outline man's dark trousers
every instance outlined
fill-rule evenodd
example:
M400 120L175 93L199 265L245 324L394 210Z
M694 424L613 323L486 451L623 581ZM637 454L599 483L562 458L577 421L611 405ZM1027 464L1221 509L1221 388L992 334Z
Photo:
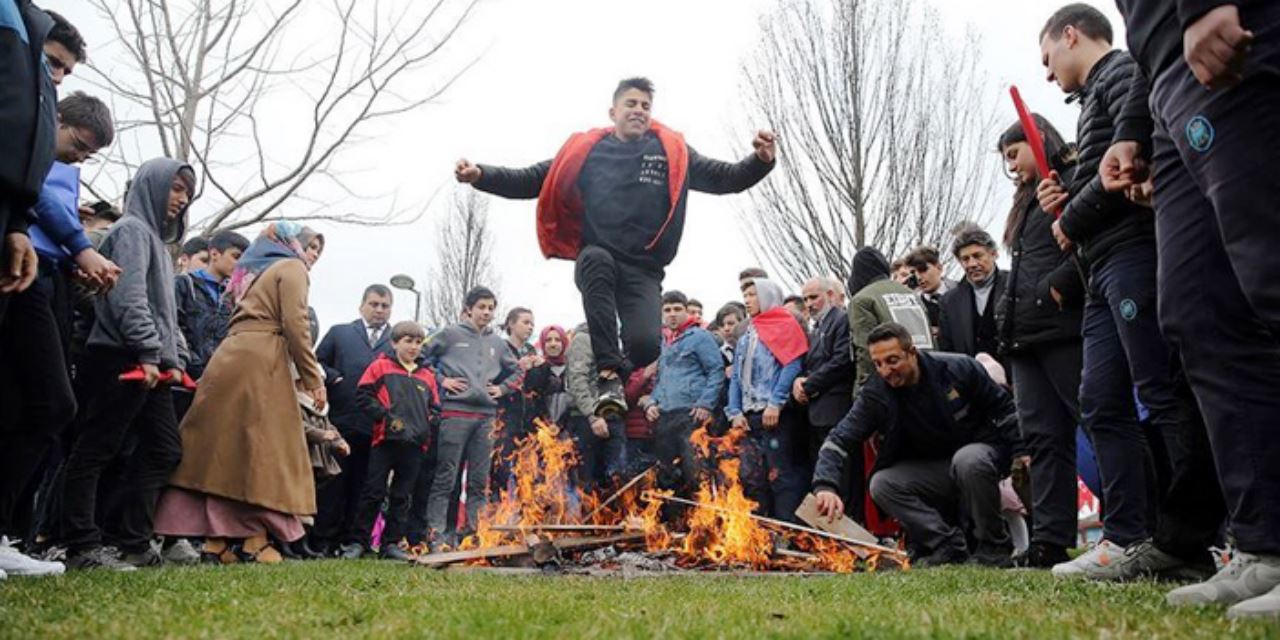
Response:
M1083 425L1095 447L1103 489L1103 538L1124 547L1149 537L1153 523L1148 523L1148 444L1138 421L1132 390L1136 385L1138 396L1150 412L1152 427L1162 432L1176 432L1180 427L1173 375L1172 356L1159 328L1156 304L1156 252L1154 244L1143 240L1122 245L1111 251L1103 262L1093 268L1082 328L1084 342L1081 408Z
M1159 279L1162 327L1180 351L1188 379L1203 413L1237 548L1251 553L1280 554L1280 379L1280 346L1275 337L1280 329L1280 223L1275 214L1280 190L1274 169L1280 162L1280 9L1272 3L1242 12L1242 22L1256 34L1242 83L1230 89L1210 91L1197 84L1186 66L1180 63L1154 79L1151 102L1157 126L1154 153L1158 242L1161 257Z
M575 269L575 282L582 296L585 315L590 331L592 347L599 370L619 371L623 378L633 369L646 366L658 358L661 348L661 285L664 271L635 265L614 256L600 247L586 245L578 254ZM626 355L619 350L619 319L621 323L621 339Z
M121 493L118 545L128 551L141 551L149 544L153 533L153 516L158 497L183 454L169 387L161 386L149 390L139 382L121 382L117 379L120 373L137 366L135 359L123 351L91 348L86 358L85 375L88 384L101 389L85 408L84 429L66 461L64 487L64 542L72 553L102 545L102 534L95 516L95 505L101 473L117 455L130 431L138 435L138 443L124 477Z
M746 413L749 432L740 445L740 476L746 496L758 503L760 513L775 518L792 522L797 522L795 513L808 489L808 481L795 463L795 426L786 419L787 415L785 411L774 429L766 429L762 422L763 413Z
M663 488L675 490L679 496L688 498L692 496L698 485L698 456L689 438L696 427L689 409L676 409L669 411L662 411L655 426L654 439L654 449L659 465L659 483Z
M367 548L371 543L371 535L375 520L384 500L388 495L388 478L390 475L390 499L386 517L386 525L381 538L382 547L397 544L400 539L405 536L414 489L424 458L421 445L405 442L382 442L370 451L368 471L352 527L348 534L346 542L360 544Z

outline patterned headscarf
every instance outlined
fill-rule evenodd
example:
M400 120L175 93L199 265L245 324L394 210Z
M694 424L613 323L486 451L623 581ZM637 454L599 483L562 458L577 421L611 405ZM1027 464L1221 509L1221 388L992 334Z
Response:
M226 290L234 303L239 303L260 274L278 261L284 259L303 259L304 249L299 241L299 236L303 229L302 225L289 221L280 221L268 225L259 235L241 257L232 274Z

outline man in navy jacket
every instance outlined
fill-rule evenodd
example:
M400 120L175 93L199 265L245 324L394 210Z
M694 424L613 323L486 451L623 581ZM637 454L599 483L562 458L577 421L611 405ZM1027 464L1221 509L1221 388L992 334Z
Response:
M344 472L318 490L316 523L309 537L309 545L313 551L323 552L336 543L343 533L349 529L367 471L373 422L362 409L356 395L357 384L364 372L381 352L392 356L389 323L393 299L390 288L380 284L372 284L365 289L360 308L361 317L353 322L331 327L317 348L317 358L325 370L327 388L331 405L330 419L350 446L352 454L339 460Z

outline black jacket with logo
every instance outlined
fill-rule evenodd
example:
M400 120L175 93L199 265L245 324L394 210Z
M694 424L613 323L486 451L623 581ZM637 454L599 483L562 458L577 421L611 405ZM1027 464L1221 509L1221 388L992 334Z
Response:
M419 365L411 373L395 358L381 353L363 374L357 387L357 395L363 409L374 422L372 434L371 446L377 446L383 442L401 442L421 445L425 450L429 445L432 424L437 423L440 412L439 394L436 379L429 367Z

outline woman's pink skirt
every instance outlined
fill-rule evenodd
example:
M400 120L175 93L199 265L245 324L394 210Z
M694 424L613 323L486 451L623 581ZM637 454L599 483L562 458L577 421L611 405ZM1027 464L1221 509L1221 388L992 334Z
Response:
M220 497L179 488L170 487L163 492L157 505L154 531L160 535L182 537L247 538L266 533L281 541L291 542L301 538L305 533L300 517Z

